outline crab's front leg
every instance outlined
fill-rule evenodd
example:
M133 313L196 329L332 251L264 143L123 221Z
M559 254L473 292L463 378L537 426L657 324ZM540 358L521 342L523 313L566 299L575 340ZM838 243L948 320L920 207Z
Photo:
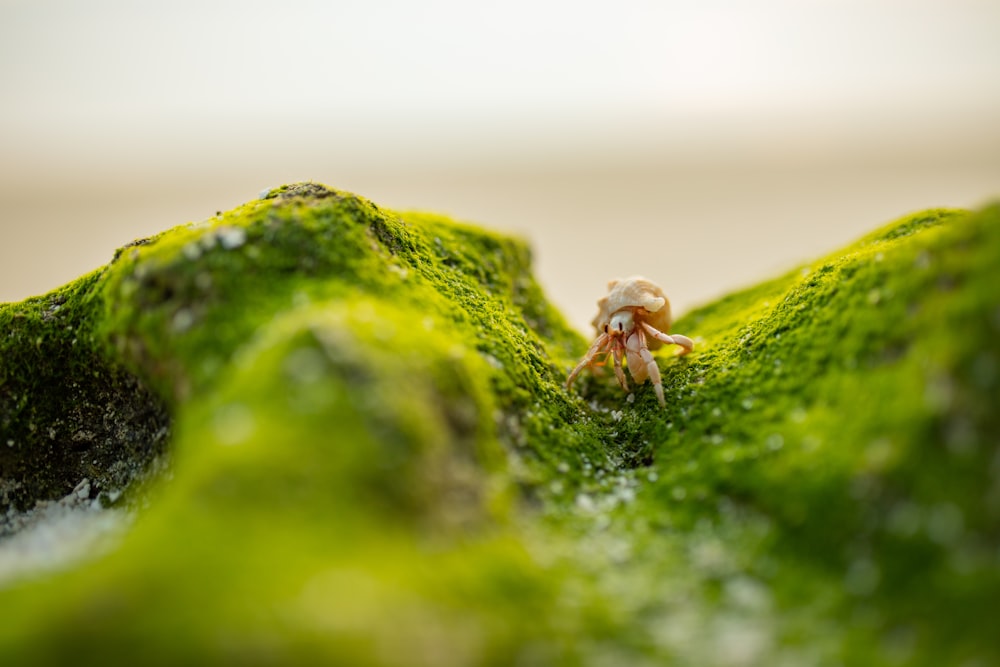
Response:
M595 340L585 355L574 369L572 370L567 379L566 384L567 390L579 373L586 367L592 363L595 356L602 352L604 347L608 344L610 338L607 333L602 333Z
M653 385L658 401L662 407L666 406L660 373L654 357L648 348L644 333L638 329L635 334L629 338L626 343L629 360L638 360L639 374L633 369L633 377L637 379L640 373L644 378L648 376Z
M622 367L622 358L625 351L625 348L620 339L621 338L617 338L611 342L614 362L614 371L619 384L625 392L629 391L629 387Z
M683 351L677 356L682 356L691 352L694 344L690 338L679 334L666 334L645 322L640 322L641 325L649 335L662 342L668 344L675 344L681 347Z

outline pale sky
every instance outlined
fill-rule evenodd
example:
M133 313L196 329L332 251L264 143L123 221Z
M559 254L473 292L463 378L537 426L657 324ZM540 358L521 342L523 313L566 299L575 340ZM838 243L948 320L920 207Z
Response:
M48 122L65 131L95 132L186 124L196 127L223 120L248 125L269 120L350 120L373 126L536 124L557 124L560 118L602 120L771 112L827 114L860 113L918 105L922 114L964 110L995 110L1000 104L1000 2L991 0L759 0L752 2L632 1L620 2L512 0L487 4L455 0L320 2L205 1L144 2L132 0L0 0L0 78L4 99L0 114L8 141L13 130L37 136Z
M381 0L326 2L71 0L0 0L0 300L14 300L53 288L106 261L115 245L238 204L266 186L308 178L355 191L388 206L429 208L526 235L536 244L545 285L579 325L608 277L600 272L657 274L661 267L640 254L618 263L606 253L609 241L591 230L612 228L643 246L686 233L686 247L661 260L672 267L699 258L686 272L664 277L679 287L675 302L690 306L836 245L908 209L933 204L970 206L1000 193L1000 2L993 0L822 0L566 2L508 0L502 3ZM758 230L746 264L726 254L727 273L708 269L720 248L697 246L728 235L753 243L739 223ZM600 213L592 191L608 181L620 207ZM835 219L805 213L835 197L843 208ZM787 197L778 173L757 182L762 170L785 170L798 181ZM586 284L587 298L572 293L562 281ZM505 203L529 189L533 194L518 209ZM672 220L670 206L683 210L683 219ZM785 220L769 233L768 220Z

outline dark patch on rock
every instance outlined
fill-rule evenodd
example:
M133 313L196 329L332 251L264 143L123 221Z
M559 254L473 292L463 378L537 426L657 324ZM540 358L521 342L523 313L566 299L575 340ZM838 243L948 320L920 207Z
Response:
M33 392L22 383L10 382L0 389L0 416L5 426L0 432L0 478L17 487L0 498L0 513L9 509L24 510L41 500L55 500L67 494L84 478L92 479L93 494L121 491L134 479L143 477L154 459L165 452L170 430L170 421L164 405L133 376L124 370L96 362L86 375L59 375L36 379L62 388L58 400Z
M280 187L268 191L262 198L281 201L299 197L309 199L325 199L329 198L344 199L344 194L317 183L305 182Z

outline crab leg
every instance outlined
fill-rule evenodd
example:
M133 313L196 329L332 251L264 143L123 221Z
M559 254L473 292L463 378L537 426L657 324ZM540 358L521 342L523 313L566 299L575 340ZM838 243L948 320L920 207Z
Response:
M665 401L659 369L653 356L648 347L645 335L641 329L637 328L633 334L626 341L626 353L629 364L629 368L633 378L637 383L642 384L647 378L651 381L661 406L665 406Z
M694 345L692 340L685 336L677 334L669 335L662 332L645 322L640 322L641 326L652 336L656 339L667 344L677 344L683 349L679 356L682 356L692 351Z
M603 347L608 344L610 338L607 333L602 333L593 343L584 357L568 376L566 383L567 390L579 373L587 366L591 363L596 355L603 351Z
M648 348L644 336L639 335L639 354L644 364L650 380L652 383L659 403L662 408L666 406L660 373L655 360Z
M624 391L629 391L628 385L622 366L622 357L625 351L624 347L619 340L618 344L612 343L612 350L614 361L614 370L617 380Z
M591 361L590 364L596 367L602 367L606 365L611 358L613 350L609 347L603 360L595 361ZM606 351L602 350L598 353L603 353Z

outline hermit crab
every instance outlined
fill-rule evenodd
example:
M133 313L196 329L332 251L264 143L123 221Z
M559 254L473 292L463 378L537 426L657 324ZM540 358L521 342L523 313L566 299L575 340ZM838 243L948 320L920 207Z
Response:
M635 276L630 278L613 280L608 283L609 293L598 301L599 312L592 321L598 335L584 357L568 376L566 383L567 390L580 372L587 366L604 366L609 357L613 359L614 371L619 384L627 392L629 388L622 366L623 356L634 381L641 384L650 378L660 406L666 405L658 366L650 351L660 348L664 344L676 344L682 348L681 356L694 349L691 338L679 334L667 335L671 322L670 305L661 288L645 278ZM604 359L596 359L603 354Z

